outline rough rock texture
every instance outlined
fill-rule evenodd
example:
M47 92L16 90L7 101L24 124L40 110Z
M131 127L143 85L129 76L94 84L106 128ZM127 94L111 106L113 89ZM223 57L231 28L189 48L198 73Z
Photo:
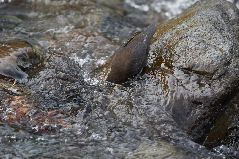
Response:
M176 122L185 130L192 135L194 139L200 141L211 126L218 115L225 109L225 105L233 96L237 92L239 67L239 27L239 13L237 8L230 3L223 0L204 0L198 2L179 17L159 26L158 27L152 43L150 47L150 56L148 62L148 67L145 71L147 75L152 75L157 78L160 78L167 93L167 105L166 109L171 112Z

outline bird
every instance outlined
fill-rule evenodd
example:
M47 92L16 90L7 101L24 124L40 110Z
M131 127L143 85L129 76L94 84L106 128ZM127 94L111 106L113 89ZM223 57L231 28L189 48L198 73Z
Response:
M141 72L144 67L146 66L149 49L150 43L152 38L156 31L157 26L155 22L142 31L142 32L135 35L131 38L128 41L128 42L121 47L114 53L112 57L109 72L106 81L112 82L113 83L120 84L125 82L129 79L134 77Z

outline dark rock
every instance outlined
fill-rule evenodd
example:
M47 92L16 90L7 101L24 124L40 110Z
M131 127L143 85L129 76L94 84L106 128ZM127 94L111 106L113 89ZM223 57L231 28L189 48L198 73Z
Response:
M239 94L232 99L229 104L225 105L227 106L227 109L223 112L221 116L219 116L214 125L208 134L206 140L205 138L204 144L205 146L210 148L219 147L222 145L223 145L227 146L230 150L229 154L226 155L232 155L237 148L238 151L239 145L239 108L238 110L239 102Z

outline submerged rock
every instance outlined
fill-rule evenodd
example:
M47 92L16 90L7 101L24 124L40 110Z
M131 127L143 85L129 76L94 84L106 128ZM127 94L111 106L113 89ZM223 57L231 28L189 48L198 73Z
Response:
M39 65L42 64L43 56L43 51L38 44L34 44L33 42L29 42L25 40L15 39L16 40L11 40L3 42L0 42L0 74L3 76L8 77L19 80L24 79L28 77L28 75L25 71L34 72L33 69Z
M177 148L170 144L164 141L157 141L159 142L152 145L142 142L137 149L127 155L126 159L135 159L142 158L146 159L161 158L168 158L169 155L171 157L169 158L178 159L183 159L187 158L189 159L193 158L194 159L198 159L203 158L203 157L195 153L192 153L186 152Z
M39 45L30 43L23 40L14 40L5 42L2 46L3 55L4 64L8 66L10 65L13 71L19 71L16 67L20 67L20 75L30 76L30 80L24 81L24 84L18 83L14 85L7 80L0 79L0 122L6 123L18 129L21 129L36 133L51 133L57 131L62 128L70 128L73 124L68 120L78 113L83 113L84 117L89 115L92 104L88 104L87 102L92 100L93 95L90 95L95 86L88 86L84 81L83 74L87 82L88 78L86 72L95 65L100 65L99 61L94 60L97 59L105 60L105 56L112 52L112 51L116 46L110 43L110 41L103 37L95 33L84 32L80 29L76 29L67 34L63 33L56 35L55 39L51 41L44 63L43 69L39 69L39 64L41 66L43 53ZM11 77L17 79L18 76L10 76L11 75L8 71L7 74ZM19 54L24 56L25 60L19 56L19 59L17 58ZM0 67L3 71L6 67ZM27 49L28 49L34 52L28 52ZM15 61L10 61L13 57ZM77 122L81 122L79 118ZM5 56L10 54L12 56Z
M0 111L0 121L2 122L6 122L17 129L24 129L30 132L35 133L39 133L48 132L50 133L59 130L59 129L64 127L68 127L70 125L67 125L63 118L65 115L61 112L56 110L44 111L38 108L39 104L38 100L34 98L35 97L29 94L27 95L20 95L16 96L12 95L8 95L0 91L1 96L5 98L5 100L1 102Z
M12 29L21 24L22 22L22 20L15 16L5 15L0 15L0 30L3 29Z

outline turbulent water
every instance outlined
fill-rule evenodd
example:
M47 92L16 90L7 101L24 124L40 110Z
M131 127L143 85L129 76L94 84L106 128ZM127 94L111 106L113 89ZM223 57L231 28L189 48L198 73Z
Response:
M132 82L127 86L114 85L103 81L97 75L97 69L101 67L120 45L130 37L134 32L142 30L146 26L154 22L160 23L179 14L185 9L197 1L195 0L124 0L66 0L62 1L50 0L24 1L20 0L10 1L0 0L0 41L12 38L34 39L43 47L45 62L43 66L33 70L27 81L20 81L15 89L22 87L30 90L31 94L22 96L13 95L12 90L6 89L7 86L0 90L2 96L0 104L1 119L0 124L0 158L178 158L193 158L222 157L227 153L232 154L238 151L228 150L225 145L216 145L214 151L208 150L204 147L191 141L187 134L180 130L169 114L164 110L168 109L157 105L166 105L161 92L164 85L157 85L158 81L140 79ZM27 107L29 118L13 123L7 117L18 105ZM42 125L36 124L34 120L42 122ZM6 90L11 93L5 94ZM234 106L238 103L236 99ZM41 115L34 117L37 113Z

